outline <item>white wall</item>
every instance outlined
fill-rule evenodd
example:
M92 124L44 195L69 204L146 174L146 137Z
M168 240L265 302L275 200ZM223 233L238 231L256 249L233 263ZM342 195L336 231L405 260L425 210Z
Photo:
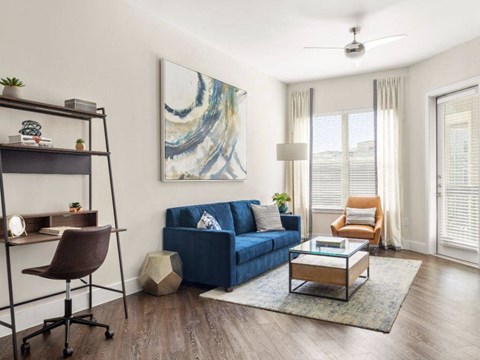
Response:
M373 99L372 80L378 78L399 75L404 75L406 79L406 113L404 131L402 142L404 161L404 212L403 217L408 220L408 225L403 227L405 240L404 247L427 253L428 249L426 229L427 216L426 201L426 181L425 170L426 164L425 155L426 94L431 91L459 81L480 75L480 37L406 68L361 75L330 79L313 82L289 85L288 92L311 87L315 88L315 113L331 112L336 110L353 109L371 106ZM313 233L330 233L329 224L336 218L337 214L315 213L313 219Z
M275 144L285 140L286 86L205 43L162 22L125 1L112 0L75 2L58 0L32 1L1 1L0 42L3 50L0 59L0 77L13 76L21 78L27 85L24 89L24 98L62 105L65 99L77 98L95 101L107 110L119 223L129 231L121 236L124 256L125 278L134 280L129 282L132 291L138 288L135 279L146 252L162 249L162 229L165 219L165 209L174 206L248 198L255 198L271 203L271 194L284 188L284 165L275 159ZM239 87L248 91L247 159L248 165L248 180L243 182L164 183L160 181L160 146L159 61L162 56ZM7 174L5 178L7 196L8 214L65 210L69 201L87 201L87 182L82 176L22 175ZM21 269L48 263L57 244L51 243L12 249L15 297L18 301L64 288L63 283L20 274ZM17 133L21 120L32 119L41 122L44 135L54 138L56 146L72 148L77 137L86 137L84 122L4 109L0 109L0 142L7 142L7 136ZM105 159L94 159L94 208L99 210L101 224L113 223ZM106 263L94 276L97 282L108 286L119 281L114 241ZM4 250L0 247L0 304L7 304ZM26 317L20 327L39 322L45 314L39 311ZM94 148L103 149L101 126L94 126ZM57 303L53 314L61 314L62 303ZM7 334L7 329L0 327L0 334ZM0 320L8 319L3 311Z

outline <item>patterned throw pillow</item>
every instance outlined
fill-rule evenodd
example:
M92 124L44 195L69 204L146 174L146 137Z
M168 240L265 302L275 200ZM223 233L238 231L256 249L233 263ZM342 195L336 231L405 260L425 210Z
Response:
M197 224L197 228L207 229L216 230L222 230L221 227L217 221L212 215L205 211L204 211L202 216L200 220L199 220Z
M279 211L277 205L258 205L252 204L251 207L254 214L257 230L258 232L271 231L285 230L282 225Z
M352 208L346 207L346 225L353 225L351 224L360 225L364 225L375 226L375 222L376 208Z

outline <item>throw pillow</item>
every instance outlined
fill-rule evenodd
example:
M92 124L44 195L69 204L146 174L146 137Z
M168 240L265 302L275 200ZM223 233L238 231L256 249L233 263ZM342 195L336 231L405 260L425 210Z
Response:
M218 230L222 230L222 229L217 220L212 215L205 211L204 211L202 216L197 224L197 228L205 229Z
M376 208L350 208L346 207L346 225L364 225L375 226L375 222Z
M252 211L253 211L257 229L258 232L271 231L285 230L282 225L279 211L277 205L261 205L251 204Z

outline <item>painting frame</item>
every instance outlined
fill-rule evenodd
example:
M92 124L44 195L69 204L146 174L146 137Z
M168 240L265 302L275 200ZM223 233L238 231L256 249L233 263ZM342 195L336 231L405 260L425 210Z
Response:
M160 114L161 180L165 182L235 182L247 180L247 91L163 57L160 61Z

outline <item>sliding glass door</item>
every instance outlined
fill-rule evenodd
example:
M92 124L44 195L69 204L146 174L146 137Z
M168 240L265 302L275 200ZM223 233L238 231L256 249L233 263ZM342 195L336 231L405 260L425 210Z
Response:
M478 87L473 87L437 98L437 210L437 250L439 254L478 264L479 260L480 220L480 193L479 118L479 102Z

